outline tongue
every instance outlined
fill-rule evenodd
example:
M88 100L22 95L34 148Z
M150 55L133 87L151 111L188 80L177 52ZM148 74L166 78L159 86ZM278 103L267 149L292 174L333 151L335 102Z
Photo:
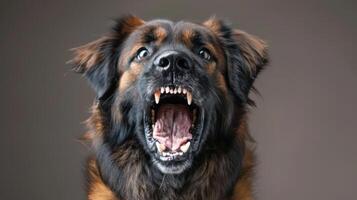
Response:
M192 139L192 135L189 131L192 123L192 119L190 110L186 106L178 104L165 104L160 106L156 114L156 121L154 127L153 133L153 137L162 144L173 151L175 151L179 149L181 145L185 144L188 140Z

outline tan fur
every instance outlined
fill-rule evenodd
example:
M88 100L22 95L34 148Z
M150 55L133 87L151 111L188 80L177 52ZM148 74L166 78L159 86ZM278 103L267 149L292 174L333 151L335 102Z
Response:
M267 57L267 46L266 42L265 42L256 36L247 33L241 30L237 29L235 29L232 34L238 45L239 49L240 49L248 69L251 75L256 75L257 71L256 67L261 65L262 59L266 59ZM222 22L213 17L202 24L211 30L211 31L219 37L221 37L222 31L220 30L222 26Z
M127 176L127 180L125 187L132 192L133 196L140 197L141 199L145 199L145 191L147 190L144 183L140 183L144 180L141 178L144 168L138 167L143 160L143 152L138 150L134 141L128 141L120 147L112 154L113 159L123 171L123 175ZM252 188L252 181L254 162L254 154L252 149L247 145L243 161L243 165L240 177L234 188L233 195L229 200L254 200ZM183 194L182 198L192 200L196 198L190 195L197 187L193 183L201 179L206 179L206 181L200 181L201 185L199 187L204 188L203 192L210 193L212 187L214 187L214 177L227 176L230 174L217 174L219 166L223 163L217 164L221 158L214 156L198 169L192 178L192 186L191 188L187 188L188 192ZM89 160L89 179L90 177L88 196L88 200L119 200L114 194L109 187L105 185L99 174L98 169L94 160ZM237 140L248 142L250 138L246 121L244 119L237 132ZM216 199L215 195L213 192L212 199ZM202 185L203 183L207 185Z
M124 92L133 82L137 80L138 75L142 72L143 68L142 65L141 65L137 63L132 63L129 70L128 70L123 73L119 83L119 92Z
M145 199L151 199L147 191L153 191L153 187L145 183L145 176L149 173L143 164L145 155L142 149L139 148L136 141L129 140L115 149L110 156L113 161L123 173L123 180L126 180L123 186L126 191L130 191L131 198L124 200ZM189 183L190 187L186 188L179 198L191 200L209 196L204 200L214 199L218 199L224 190L218 187L215 180L225 177L230 178L231 174L224 170L220 170L222 165L228 164L231 157L225 154L217 154L210 155L209 159L200 166L195 173L193 173ZM252 74L257 72L256 66L260 63L260 58L266 56L266 45L263 41L256 37L239 30L234 30L234 36L241 50L244 59ZM252 182L254 162L254 156L253 149L247 144L242 163L243 164L238 181L235 185L233 195L229 200L253 200ZM124 94L138 78L143 70L143 66L134 62L126 69L128 60L143 45L139 43L130 49L124 49L118 68L121 75L118 85L118 90L120 95ZM111 189L103 181L100 174L95 159L89 161L88 166L89 183L88 192L88 200L119 200ZM104 37L93 42L78 48L74 49L76 55L73 62L77 63L77 71L83 72L87 70L104 59L99 46L111 37ZM209 75L215 78L217 86L227 97L228 93L228 88L225 76L226 69L219 69L226 66L223 48L219 48L219 43L214 44L209 44L206 48L210 50L215 56L217 60L208 65L206 70ZM92 115L87 122L90 131L83 137L88 140L93 140L96 138L102 138L105 130L102 114L96 103L92 108ZM243 119L237 131L236 139L239 140L238 144L246 144L251 142L246 119ZM127 35L145 22L136 17L132 17L127 20L126 25L123 29L121 35ZM187 27L178 38L188 47L192 47L192 39L194 32ZM221 22L213 18L204 23L203 25L210 28L211 31L219 36L221 33ZM161 27L157 27L154 31L157 44L161 43L167 36L166 30ZM114 120L121 121L122 116L118 106L113 106L112 111ZM166 190L170 192L174 190Z
M181 36L177 39L181 41L186 45L184 46L187 46L189 48L193 47L192 46L192 39L194 35L194 31L193 33L192 29L188 28L186 29L183 31L182 30Z
M234 31L234 35L242 54L245 60L248 65L250 71L252 75L253 74L257 73L257 71L256 66L259 65L260 59L263 58L267 57L267 44L262 40L257 37L240 30L235 29L237 30Z
M212 75L216 70L216 66L217 66L216 62L212 61L214 62L209 63L206 68L207 73L210 75Z
M232 200L253 200L254 198L252 188L252 178L253 174L254 158L252 150L248 149L247 148L244 157L242 171L240 178L234 189L234 194L232 198Z
M83 73L87 71L91 68L96 66L96 64L100 63L104 58L103 52L101 52L101 46L109 42L115 37L124 37L129 34L140 25L144 24L143 20L137 17L133 16L126 16L121 32L118 32L117 35L113 35L113 33L111 33L98 39L94 41L76 48L71 49L74 54L74 58L68 62L75 65L74 70L78 72Z
M120 34L125 35L132 33L131 32L133 31L138 27L144 24L145 22L145 21L135 16L128 16L125 21L125 27L121 29L122 33Z
M223 95L228 95L228 91L227 84L224 77L221 73L218 73L217 76L217 84L218 88L220 88L223 93L225 94Z
M216 17L211 17L211 18L204 22L203 25L207 27L217 35L220 35L220 31L221 25L220 21L215 18Z
M157 27L154 32L156 40L156 45L160 45L165 39L167 35L166 30L162 27Z
M126 70L125 67L126 65L127 67L127 63L129 63L130 58L137 53L137 51L144 45L141 43L137 43L129 49L124 49L121 55L122 60L121 58L119 61L121 62L118 65L119 71L122 72Z
M88 173L90 180L90 184L88 190L88 200L118 200L120 199L116 198L114 193L105 185L100 176L99 173L97 166L94 159L93 159L89 161L88 166Z
M94 41L79 47L71 49L73 50L75 57L69 62L77 64L75 70L78 72L83 72L89 70L89 68L93 66L98 63L104 59L102 52L100 52L100 45L111 39L110 38L109 36L104 36Z
M94 103L94 104L91 108L91 114L90 118L85 121L86 126L88 127L89 131L84 134L81 138L82 140L87 141L91 141L96 137L100 137L104 131L104 128L102 120L102 116L97 104L98 103Z

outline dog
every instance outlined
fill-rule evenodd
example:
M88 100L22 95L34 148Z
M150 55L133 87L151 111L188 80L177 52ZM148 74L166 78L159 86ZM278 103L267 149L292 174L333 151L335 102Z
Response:
M75 71L84 75L97 94L93 104L91 117L87 121L89 131L84 137L91 141L94 156L88 160L88 200L254 200L252 184L254 161L254 152L249 144L251 140L247 126L247 110L254 103L248 96L249 92L254 89L253 83L257 76L268 62L267 44L257 37L232 27L223 21L213 17L200 24L181 21L157 20L145 21L133 15L128 15L120 18L109 33L92 42L74 49L73 67Z

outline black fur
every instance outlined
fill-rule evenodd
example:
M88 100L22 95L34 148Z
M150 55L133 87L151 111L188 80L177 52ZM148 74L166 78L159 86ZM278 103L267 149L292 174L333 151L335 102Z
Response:
M169 75L164 75L156 73L149 63L143 64L144 69L135 82L120 95L118 91L118 82L122 73L118 68L118 62L121 58L123 45L129 45L134 41L130 36L131 31L122 31L128 28L128 16L118 21L108 39L102 41L96 48L103 58L94 66L77 66L78 71L84 73L96 91L98 96L97 105L101 118L100 122L104 128L102 136L94 139L94 144L96 151L96 159L102 179L115 193L121 200L130 199L170 200L177 199L224 199L230 196L241 172L241 169L245 146L244 141L238 140L236 131L243 122L246 110L248 95L254 80L262 67L268 61L263 57L257 62L255 74L251 73L233 34L233 30L225 24L221 23L220 35L215 39L225 53L226 70L224 75L228 84L228 94L226 94L217 86L216 79L205 72L203 66L208 64L198 58L196 53L197 49L189 50L178 45L179 50L190 56L197 67L192 69L187 73L176 71ZM192 164L189 169L178 175L166 175L159 171L152 163L153 150L148 144L145 136L147 129L145 125L147 108L152 101L152 90L165 84L168 82L175 82L175 84L184 84L188 87L194 89L194 99L201 108L205 119L201 125L202 130L193 146L193 151L190 157ZM145 26L167 26L169 31L174 32L188 25L183 22L153 21L145 24ZM195 37L195 43L201 43L204 38L211 41L213 36L209 34L208 28L197 25L197 34L201 34L200 38ZM159 54L162 49L171 48L172 42L155 52ZM120 120L114 119L117 112L122 116ZM154 40L151 35L145 37L145 41ZM203 171L207 174L201 176L196 175Z

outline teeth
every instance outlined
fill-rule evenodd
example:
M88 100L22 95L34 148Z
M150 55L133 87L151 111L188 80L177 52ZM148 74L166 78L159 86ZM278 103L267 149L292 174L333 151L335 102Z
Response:
M167 87L165 89L167 94L168 92L169 94L170 89L171 88Z
M192 101L192 93L191 92L187 92L187 101L188 105L191 105Z
M157 148L160 153L161 155L162 153L166 148L165 145L162 144L158 142L155 143ZM165 151L164 154L165 156Z
M160 100L160 96L161 94L159 90L157 90L154 95L155 96L155 100L156 104L158 104Z
M186 153L190 146L190 142L187 142L187 143L180 147L180 150L184 153Z
M167 86L168 87L160 87L154 94L156 104L159 104L160 100L160 95L163 94L182 94L186 95L187 99L188 106L192 104L192 93L190 92L186 89L181 87L181 86L169 89L171 88Z

